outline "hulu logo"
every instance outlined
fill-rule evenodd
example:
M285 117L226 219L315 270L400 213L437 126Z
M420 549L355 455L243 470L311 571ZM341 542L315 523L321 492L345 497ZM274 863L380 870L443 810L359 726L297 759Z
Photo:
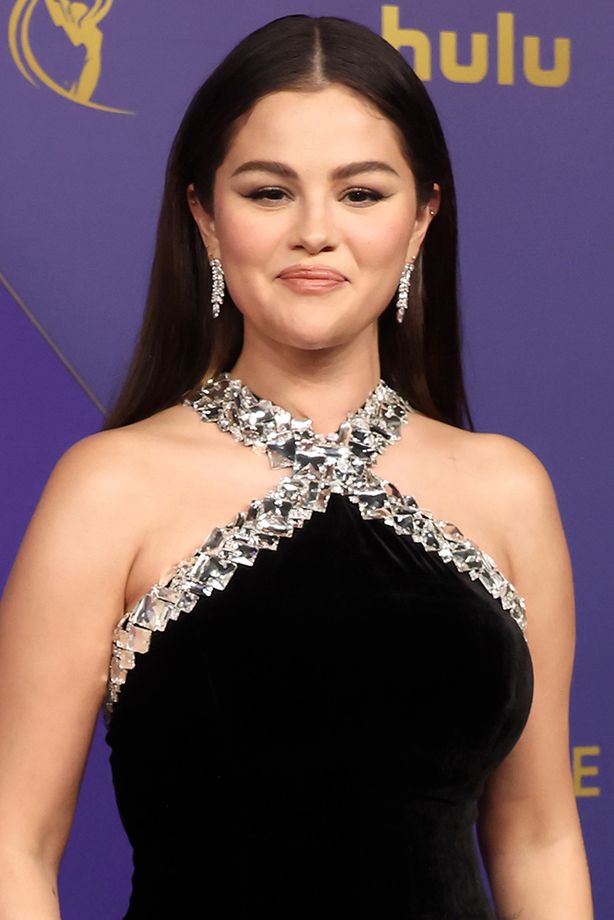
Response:
M496 38L493 42L494 50L490 49L491 36L484 32L471 32L471 62L462 64L458 63L458 34L454 31L441 30L439 34L439 65L442 73L448 80L458 83L480 83L487 76L491 64L496 67L497 83L504 85L512 85L516 82L515 71L516 65L514 49L514 14L510 12L497 12ZM522 69L525 80L530 84L541 87L559 87L568 82L570 74L571 39L563 37L554 37L553 67L542 67L542 40L536 35L525 35L522 39ZM382 4L382 37L398 50L412 47L414 54L413 68L422 81L431 80L433 51L431 39L421 30L401 26L399 22L399 6Z

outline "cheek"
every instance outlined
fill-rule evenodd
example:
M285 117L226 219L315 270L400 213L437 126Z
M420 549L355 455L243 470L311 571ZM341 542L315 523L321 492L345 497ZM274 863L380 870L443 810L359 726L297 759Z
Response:
M391 213L372 221L365 221L363 225L354 228L353 235L357 249L364 264L368 264L374 267L389 268L391 262L403 260L410 240L412 215L409 211L404 210L397 213Z
M244 266L255 265L262 265L274 250L284 232L283 221L273 215L256 214L240 204L235 205L221 204L216 213L216 229L222 252L227 263L234 262Z

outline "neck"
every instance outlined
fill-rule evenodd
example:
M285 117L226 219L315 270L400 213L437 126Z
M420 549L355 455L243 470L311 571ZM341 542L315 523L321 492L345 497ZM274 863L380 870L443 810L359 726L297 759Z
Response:
M311 418L314 433L324 434L336 430L346 415L360 407L380 380L379 356L365 356L365 360L327 361L314 362L312 352L310 361L291 365L276 361L256 359L242 352L235 364L228 372L231 377L237 378L254 393L288 410L293 416Z
M384 382L380 381L357 410L350 410L334 432L316 432L310 419L293 416L287 408L266 399L253 391L238 377L232 377L228 371L207 378L196 399L183 401L198 411L203 421L216 423L222 431L230 432L233 438L250 446L260 453L266 450L272 467L294 466L295 475L309 480L323 473L327 482L334 466L338 483L357 476L358 471L373 463L377 455L400 437L400 427L414 407Z

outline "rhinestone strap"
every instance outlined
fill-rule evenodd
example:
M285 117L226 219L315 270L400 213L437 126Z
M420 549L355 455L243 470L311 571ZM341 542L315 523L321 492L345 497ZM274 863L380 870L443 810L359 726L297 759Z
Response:
M390 482L374 474L370 467L378 453L399 439L401 425L407 422L412 406L381 379L362 406L343 421L336 432L328 435L315 434L310 419L296 419L286 410L256 396L238 380L222 374L206 382L195 400L182 403L196 409L204 421L211 421L257 452L266 453L273 468L292 466L292 474L284 477L261 498L254 499L225 526L214 528L193 554L177 563L123 615L115 630L104 711L108 720L128 673L136 665L135 653L147 653L153 632L164 631L168 622L193 609L201 597L225 588L239 565L253 565L261 549L276 550L281 537L290 537L315 511L324 512L333 491L356 503L363 519L379 519L418 544L481 583L512 617L525 637L526 613L525 602L512 583L503 576L492 557L480 549L451 522L436 519L430 511L420 508L413 497L404 495Z
M195 401L184 400L184 405L192 406L200 415L203 421L215 422L222 431L229 431L233 438L261 453L267 453L272 468L292 466L296 474L311 464L315 472L335 466L338 472L355 472L366 464L371 464L390 442L398 441L400 426L413 407L381 379L371 392L361 407L347 416L335 433L324 435L314 433L311 420L307 418L295 418L285 409L257 396L239 380L224 373L206 382Z

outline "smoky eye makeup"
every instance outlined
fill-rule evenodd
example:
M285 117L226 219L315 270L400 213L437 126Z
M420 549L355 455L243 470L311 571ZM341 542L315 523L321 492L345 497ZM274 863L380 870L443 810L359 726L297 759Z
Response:
M354 186L343 191L340 195L340 200L346 199L350 204L361 205L373 203L387 198L391 196L373 188L360 186ZM287 197L292 198L290 191L278 186L259 186L244 192L240 192L241 197L255 201L270 202L281 202Z
M286 189L274 186L265 186L263 187L258 187L250 191L241 193L242 197L254 200L272 200L276 201L283 200L283 197L289 195Z
M354 197L351 198L351 202L357 204L372 201L378 201L390 197L390 195L386 195L380 191L366 187L354 187L347 190L344 194L344 196L361 196L358 200Z

